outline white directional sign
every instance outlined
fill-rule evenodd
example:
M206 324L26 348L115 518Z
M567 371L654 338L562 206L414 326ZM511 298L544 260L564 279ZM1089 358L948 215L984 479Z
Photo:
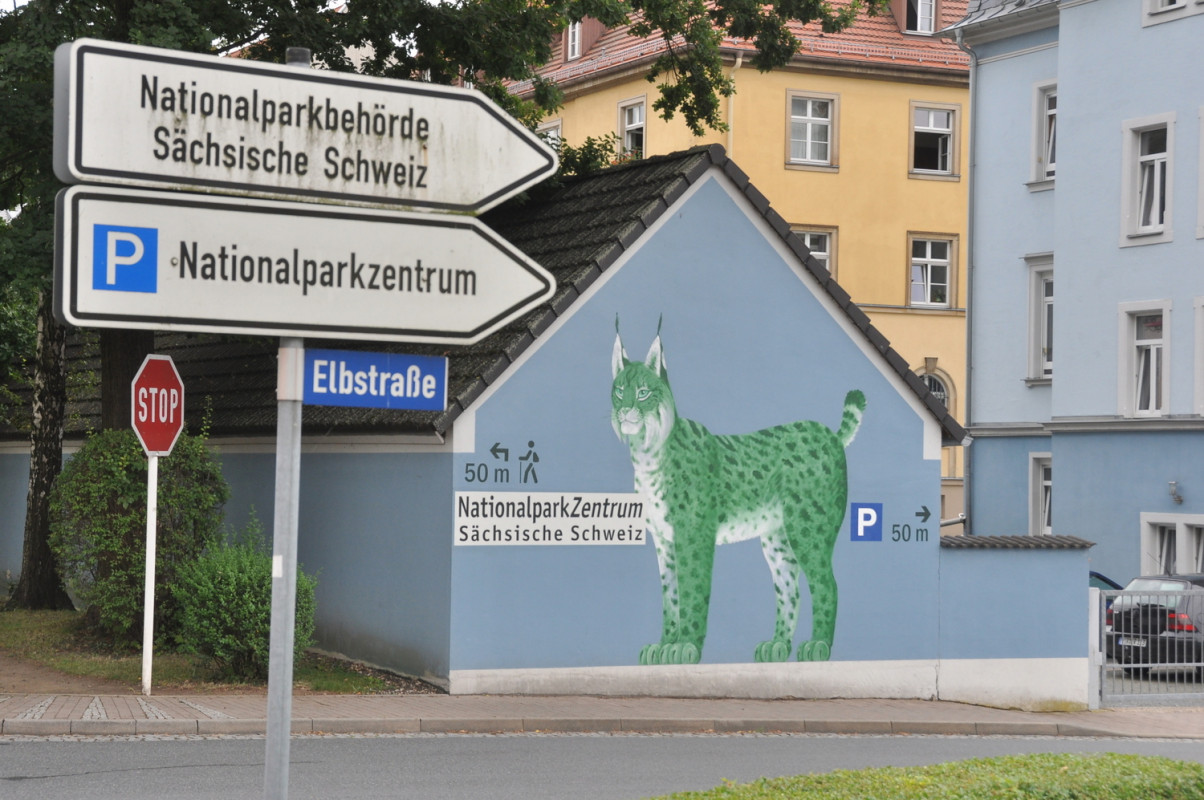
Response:
M56 53L55 173L64 183L98 182L404 208L482 211L556 172L555 151L477 91L418 82L391 80L84 39L60 46Z
M471 216L438 215L79 185L60 193L56 215L56 311L62 320L76 326L208 331L269 335L462 344L474 343L552 296L555 278Z

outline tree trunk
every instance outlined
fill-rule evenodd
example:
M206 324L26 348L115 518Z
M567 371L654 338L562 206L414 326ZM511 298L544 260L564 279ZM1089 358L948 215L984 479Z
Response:
M100 331L101 382L101 426L103 430L130 428L132 423L131 414L131 384L146 355L154 352L155 340L153 331L108 329Z
M40 293L37 314L37 339L34 381L30 476L27 500L22 567L18 584L8 603L8 608L43 609L68 609L74 607L65 590L49 545L49 497L52 486L61 469L66 393L65 368L65 330L54 317L51 293L47 290Z

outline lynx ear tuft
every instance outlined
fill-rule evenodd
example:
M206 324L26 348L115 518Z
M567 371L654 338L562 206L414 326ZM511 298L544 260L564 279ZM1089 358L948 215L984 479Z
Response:
M614 346L612 353L612 379L616 377L621 370L627 365L628 361L627 355L621 341L621 338L618 332L618 319L616 315L616 336Z

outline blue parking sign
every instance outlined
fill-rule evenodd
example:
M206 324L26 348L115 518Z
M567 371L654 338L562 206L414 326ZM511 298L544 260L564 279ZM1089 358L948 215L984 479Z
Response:
M883 503L851 503L850 508L850 517L851 541L882 541L883 527Z

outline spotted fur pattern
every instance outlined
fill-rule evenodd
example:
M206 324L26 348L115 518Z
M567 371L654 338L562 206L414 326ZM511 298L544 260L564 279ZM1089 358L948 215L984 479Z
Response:
M612 360L612 424L619 439L628 445L634 469L636 490L644 496L647 526L655 545L662 586L662 633L659 641L643 647L638 657L641 664L698 663L707 631L713 564L716 545L758 538L775 586L776 616L772 638L758 644L752 657L759 662L789 660L799 616L800 574L806 578L812 605L812 635L797 648L798 660L828 660L833 642L837 605L837 588L832 566L833 547L843 522L847 496L845 449L857 433L866 402L860 390L848 392L839 429L835 432L818 422L800 421L741 435L714 435L698 422L677 416L659 332L644 362L629 360L617 335Z

